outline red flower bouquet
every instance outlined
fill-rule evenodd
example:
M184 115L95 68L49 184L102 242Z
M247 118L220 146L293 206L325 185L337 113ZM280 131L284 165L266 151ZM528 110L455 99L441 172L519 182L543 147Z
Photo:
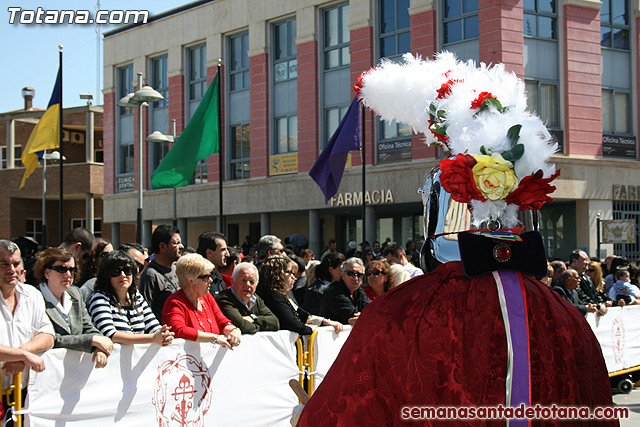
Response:
M440 165L440 183L445 190L450 193L454 200L461 203L467 203L474 199L484 201L486 200L475 184L472 168L477 162L471 155L463 154L459 154L454 158L450 158L441 160Z
M550 178L542 178L543 174L542 170L538 170L537 172L522 179L516 189L506 197L505 202L519 205L521 211L528 210L539 210L545 202L551 202L554 200L547 195L551 193L555 190L555 186L548 184L561 174L558 169Z

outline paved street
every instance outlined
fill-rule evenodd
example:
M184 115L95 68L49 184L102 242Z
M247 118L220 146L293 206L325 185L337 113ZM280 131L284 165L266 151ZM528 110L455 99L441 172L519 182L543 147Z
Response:
M614 403L620 406L629 408L629 419L621 419L620 423L621 427L636 427L640 425L640 388L636 388L629 394L615 394L613 397Z

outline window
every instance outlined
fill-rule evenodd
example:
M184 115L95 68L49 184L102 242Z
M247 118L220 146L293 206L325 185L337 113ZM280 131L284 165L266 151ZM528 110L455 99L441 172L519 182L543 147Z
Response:
M21 158L21 145L14 145L14 167L22 167ZM3 145L0 149L0 169L7 169L7 147Z
M187 49L187 95L188 113L187 122L193 115L199 105L201 100L206 92L207 88L206 51L206 45L198 45ZM207 169L207 159L199 161L197 165L193 183L199 184L208 182Z
M118 142L117 146L118 152L118 167L117 165L118 174L133 174L134 170L134 117L133 108L117 107L118 113L118 135L117 133ZM128 94L133 92L133 65L128 65L117 69L117 99L120 99Z
M274 133L274 154L297 152L298 148L297 123L297 55L295 40L296 34L296 19L291 19L280 23L274 24L273 29L273 79Z
M630 50L630 28L628 0L602 0L601 13L601 47L608 48L626 50Z
M444 38L444 45L463 41L479 37L478 0L444 0L443 34Z
M350 62L349 44L350 40L350 34L348 26L349 22L349 4L343 4L327 9L323 11L324 29L323 46L324 56L324 69L327 70L348 66Z
M393 60L400 60L402 54L410 51L410 19L408 9L410 4L409 0L379 0L379 48L380 56ZM403 124L399 124L393 120L389 122L381 120L379 122L379 135L382 140L399 139L406 139L411 137L411 129L409 125ZM378 144L377 149L377 161L378 163L386 159L398 160L397 156L392 153L381 150L381 147L391 147L391 144ZM410 159L411 150L409 145L409 149L404 151L403 159Z
M229 38L229 108L229 156L228 179L234 180L250 178L250 96L249 92L250 82L250 67L248 53L249 43L248 32Z
M524 38L524 47L525 85L527 93L527 110L539 116L548 128L561 130L559 84L559 52L556 27L557 23L557 7L556 0L524 0L523 4L524 14L523 28ZM562 142L561 132L555 132L559 142Z
M525 83L527 95L527 110L535 113L540 117L547 127L552 128L560 128L558 104L558 87L556 83L543 83L539 81L535 81L527 80Z
M350 54L349 50L350 34L348 26L349 22L349 4L342 4L323 10L322 15L323 34L322 39L322 47L323 89L322 93L324 110L321 138L321 148L323 148L334 133L349 107L351 100L352 92L350 86Z
M619 91L612 89L602 89L602 119L603 133L610 134L631 134L631 116L630 93Z
M26 219L26 224L25 235L32 238L38 242L41 242L42 238L42 219L30 219Z
M189 48L187 51L187 75L188 79L187 84L187 98L189 106L188 118L191 118L198 106L206 91L207 87L206 56L206 45L200 45L198 46Z
M163 96L164 100L152 102L150 106L149 116L151 121L150 126L150 132L157 131L169 136L169 100L167 66L168 61L167 54L159 57L151 59L151 86ZM169 142L163 142L161 143L149 143L150 161L151 161L149 179L169 150Z
M86 228L86 218L71 218L71 229L82 227ZM102 237L101 229L102 225L102 221L101 218L94 218L94 231L93 233L95 237Z
M613 135L633 135L631 115L633 109L632 86L632 58L630 48L630 23L629 4L628 0L603 0L601 10L602 101L602 126L604 134Z
M523 25L524 31L524 35L537 38L557 40L556 26L557 20L556 0L524 0L523 6L524 12L524 20Z
M410 4L409 0L380 0L379 4L380 10L380 57L385 57L389 58L398 57L404 53L409 52L411 48L410 43L410 19L408 9Z

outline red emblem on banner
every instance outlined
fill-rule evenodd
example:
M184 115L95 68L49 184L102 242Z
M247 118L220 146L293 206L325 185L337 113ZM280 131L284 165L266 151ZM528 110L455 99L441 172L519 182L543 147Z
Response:
M616 363L622 363L623 359L625 342L625 330L623 322L620 318L614 319L612 327L613 347L614 358Z
M168 360L158 367L159 372L155 384L152 402L156 410L156 418L160 427L181 426L192 426L199 427L204 426L204 415L208 412L211 402L211 394L208 390L212 379L205 364L188 354L178 354L174 360Z

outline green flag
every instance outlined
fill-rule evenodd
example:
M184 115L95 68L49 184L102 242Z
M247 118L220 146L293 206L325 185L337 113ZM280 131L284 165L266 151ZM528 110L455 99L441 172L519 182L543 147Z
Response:
M187 185L192 179L198 162L214 154L219 152L220 137L219 120L219 78L217 74L201 101L197 109L181 135L174 144L151 177L152 189L181 187Z

